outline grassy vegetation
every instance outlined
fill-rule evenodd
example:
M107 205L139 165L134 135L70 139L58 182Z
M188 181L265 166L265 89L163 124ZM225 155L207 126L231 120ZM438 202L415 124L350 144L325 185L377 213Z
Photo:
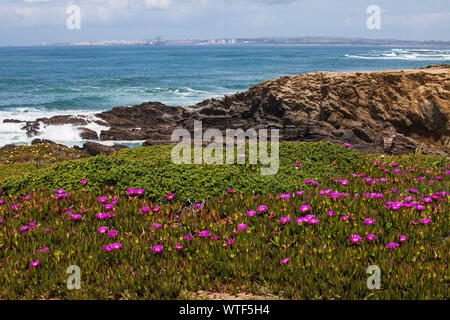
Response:
M9 149L0 150L0 181L10 180L21 176L26 173L33 172L37 170L42 170L62 161L87 158L87 156L83 153L74 149L67 148L63 146L50 144L37 144L39 145L27 146L19 146Z
M80 161L68 161L56 164L49 168L31 171L18 178L0 181L2 186L6 192L13 193L44 187L52 191L61 188L71 191L80 189L80 180L88 179L89 184L85 187L86 191L98 191L106 187L116 187L123 192L130 188L143 188L147 190L146 196L152 200L162 200L167 193L176 193L185 200L197 201L221 195L226 189L233 188L243 191L264 194L271 192L281 192L298 189L304 179L314 179L319 180L323 178L338 177L358 168L363 163L364 158L361 154L340 146L329 143L302 143L300 144L282 144L280 148L280 170L276 176L261 176L260 171L260 166L247 163L243 165L174 165L171 160L171 147L160 147L142 148L131 150L123 150L111 156L100 156ZM295 167L295 163L301 163L301 167Z
M290 299L447 299L450 281L448 270L450 240L448 192L450 184L447 158L422 156L382 157L378 155L364 156L347 148L326 143L312 144L283 144L280 150L281 170L276 176L262 177L254 165L173 166L170 161L170 147L156 147L125 150L113 155L53 164L49 168L26 173L15 179L1 181L0 203L0 298L13 299L61 298L66 299L180 299L200 290L213 292L265 294ZM366 269L371 264L381 268L381 290L368 290ZM68 290L66 270L72 264L81 268L81 290ZM125 193L127 188L144 188L143 195ZM188 197L193 205L186 205ZM80 182L87 179L84 187Z

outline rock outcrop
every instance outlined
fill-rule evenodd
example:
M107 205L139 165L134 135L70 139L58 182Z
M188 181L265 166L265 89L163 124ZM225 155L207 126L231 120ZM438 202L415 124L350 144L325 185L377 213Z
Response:
M106 154L110 154L118 151L125 148L129 148L126 146L120 145L108 146L93 142L88 142L84 144L82 148L76 147L74 148L76 149L85 152L85 153L90 156L94 156L98 155L102 153Z
M379 152L397 154L414 152L419 149L422 153L445 155L449 152L450 132L450 65L439 65L421 69L394 71L362 72L319 72L283 77L253 86L249 90L219 99L210 99L189 107L171 107L158 103L146 103L131 107L119 107L96 115L98 123L110 128L100 133L100 140L146 140L145 145L170 144L171 133L178 128L185 128L192 131L194 120L202 121L203 131L212 128L221 130L232 129L279 129L281 141L331 141L337 143L350 143L355 148L363 152ZM56 124L71 123L81 125L87 121L81 117L70 117L63 116L26 123L33 135L40 127L35 123Z

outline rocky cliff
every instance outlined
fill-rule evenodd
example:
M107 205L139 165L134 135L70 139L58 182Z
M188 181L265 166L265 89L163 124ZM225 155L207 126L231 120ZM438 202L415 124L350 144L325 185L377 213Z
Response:
M189 107L171 107L158 103L147 103L131 107L117 107L109 111L98 114L97 122L110 128L100 133L100 140L146 140L145 145L160 144L168 144L173 130L177 128L192 129L194 120L201 120L204 130L211 128L221 129L279 128L281 141L330 141L338 143L350 143L355 148L364 152L407 153L418 151L433 154L447 155L450 138L450 65L439 65L421 69L394 71L364 72L319 72L283 77L253 86L249 90L219 99L211 99ZM25 127L32 135L39 132L40 123L48 124L69 123L84 124L83 118L55 117L27 123ZM92 136L92 132L85 131L83 134Z

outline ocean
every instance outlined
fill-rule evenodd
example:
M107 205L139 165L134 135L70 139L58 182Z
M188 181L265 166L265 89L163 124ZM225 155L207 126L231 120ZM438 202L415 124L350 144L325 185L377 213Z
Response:
M319 71L361 71L418 68L433 64L450 63L450 48L390 47L328 46L150 46L68 47L48 46L44 47L0 47L0 146L7 144L29 144L35 138L28 138L19 123L3 123L4 119L30 120L62 114L93 114L119 106L129 106L149 101L155 101L175 106L191 105L206 99L245 90L258 83L285 75L296 75L301 73ZM44 128L41 138L48 139L71 146L82 145L83 141L79 138L77 129L70 126ZM104 128L92 123L90 127L98 132Z

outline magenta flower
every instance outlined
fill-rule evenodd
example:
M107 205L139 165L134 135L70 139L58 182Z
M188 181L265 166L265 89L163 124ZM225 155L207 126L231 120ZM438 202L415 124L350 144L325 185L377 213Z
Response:
M208 237L212 234L208 231L206 230L202 230L204 231L201 231L199 235L202 237Z
M120 249L122 248L122 244L120 243L115 243L110 245L104 246L104 250L107 251L111 251L115 250Z
M180 244L179 244L175 246L176 251L177 250L180 250L184 247Z
M237 230L239 231L243 231L248 229L248 226L244 224L240 224L239 226L238 224Z
M376 220L371 218L367 218L369 219L365 219L364 222L365 224L370 225L375 224L376 222Z
M216 235L209 238L212 240L216 240L220 239L220 236L218 235Z
M252 216L256 215L256 211L251 210L253 211L248 211L247 214L247 216L254 217Z
M108 218L108 214L106 213L98 213L100 214L96 214L96 216L98 219L103 220Z
M106 233L108 230L108 228L106 227L102 227L98 229L98 232L101 234L106 234Z
M45 232L53 232L53 229L44 229Z
M194 209L195 207L197 209L202 207L202 203L198 203L194 205Z
M80 182L81 184L81 185L85 186L87 184L87 180L85 179Z
M40 261L38 260L31 262L30 267L30 268L34 268L40 265Z
M158 212L160 209L160 207L156 207L152 210L155 212Z
M25 226L21 228L20 227L19 231L22 232L27 230L30 229L30 226Z
M63 189L60 189L56 190L57 195L58 194L62 194L65 193L65 190Z
M433 221L431 220L433 219L425 218L421 220L421 223L424 224L429 224Z
M152 246L152 251L156 253L159 253L163 251L163 247L161 246L154 246L153 248Z
M40 250L41 253L50 252L50 249L47 247L44 248Z
M263 205L262 205L258 207L257 210L257 211L261 213L267 211L268 209L268 207Z
M3 204L5 201L6 200L0 199L0 204Z
M281 263L284 264L288 263L290 260L290 258L286 258L282 260Z
M399 241L402 242L406 242L408 239L405 235L401 235L399 238Z
M329 211L328 210L327 215L331 217L334 216L334 211Z
M349 219L351 217L347 216L342 216L341 219L343 221L345 221Z
M99 199L98 197L98 202L101 203L103 203L107 201L108 199L108 197L100 197Z
M432 203L433 199L430 197L426 197L428 198L422 198L422 202L425 203Z
M118 249L122 248L122 244L120 243L115 243L113 244L112 245L113 249Z
M114 238L115 237L118 235L118 231L114 230L110 230L108 233L108 237Z
M0 217L0 223L4 222L3 221L2 217L1 219Z
M139 210L141 210L141 212L146 213L150 211L150 207L143 207Z
M154 223L153 222L152 227L158 229L156 228L161 228L162 226L162 224L158 223Z
M308 222L308 219L307 219L303 217L300 217L294 222L298 224Z
M170 200L174 199L175 195L176 194L168 194L167 196L166 194L166 199L169 200Z
M111 204L105 204L104 207L105 210L111 210L115 207Z
M368 241L372 241L377 239L377 236L374 234L368 234L366 237Z
M17 203L16 205L14 205L10 208L14 211L18 211L19 210L19 206Z
M295 163L295 167L297 167L297 168L301 166L301 164L302 163L299 162Z
M303 205L300 209L301 212L303 213L307 212L311 210L311 207L308 205Z
M350 242L355 243L359 243L361 241L361 237L358 235L352 235L350 238Z
M136 189L136 193L138 196L142 196L145 192L145 190L143 189Z
M395 248L399 247L399 244L395 242L390 242L387 244L387 248Z
M235 239L233 238L231 238L227 240L227 244L230 245L235 242Z
M134 195L136 193L135 189L131 188L128 188L127 190L127 194L130 195Z
M188 240L192 240L193 238L194 237L190 234L187 235L183 237L185 238L183 239Z
M109 213L102 213L96 214L96 217L100 220L108 219L115 216L117 214L113 212Z
M310 224L319 224L320 222L320 220L318 219L314 219L314 218L312 219L307 219L307 222Z
M69 198L70 196L71 195L67 193L63 193L62 194L58 194L54 197L57 199L64 198Z
M291 221L290 217L282 217L280 220L281 223L284 224L285 224Z
M349 148L347 147L351 147L351 144L347 143L344 143L343 146Z
M80 220L82 218L81 215L77 214L72 214L74 215L70 215L70 217L71 219L77 221L75 220Z

